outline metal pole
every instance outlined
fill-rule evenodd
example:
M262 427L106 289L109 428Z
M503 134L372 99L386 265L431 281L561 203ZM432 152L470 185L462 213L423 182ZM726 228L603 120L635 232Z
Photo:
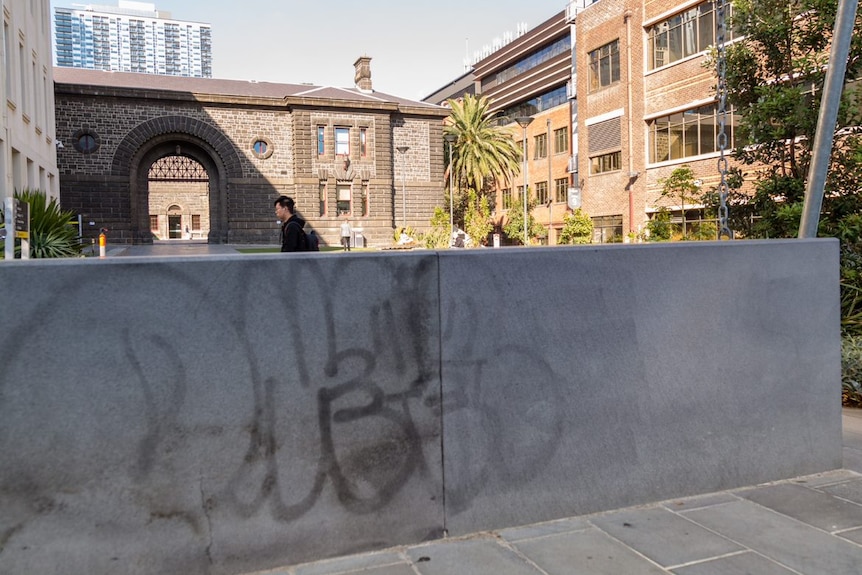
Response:
M552 220L552 211L553 195L555 191L552 185L552 157L551 148L552 144L551 137L551 121L549 118L546 123L547 127L547 145L548 169L547 197L548 203L548 219L547 246L551 245L550 236L551 238Z
M528 213L527 190L528 183L527 162L527 126L533 121L533 117L525 116L523 117L517 117L516 121L523 129L523 161L524 183L523 194L524 228L524 244L525 246L529 245L528 220Z
M457 137L453 134L448 134L443 137L449 144L449 181L450 191L449 189L450 197L450 235L448 240L450 248L452 244L452 235L454 232L454 202L453 198L454 194L453 181L453 172L452 168L453 162L453 145Z
M806 186L804 205L798 236L800 238L812 238L816 237L824 192L825 181L833 144L835 124L842 91L858 0L840 0L833 35L833 40L819 113L812 154L812 161Z

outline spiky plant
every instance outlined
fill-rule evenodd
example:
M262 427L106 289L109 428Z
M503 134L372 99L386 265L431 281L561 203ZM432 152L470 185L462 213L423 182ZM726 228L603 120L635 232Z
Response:
M35 258L50 258L77 257L81 255L82 247L75 229L68 224L74 217L74 212L62 210L54 197L48 201L44 191L26 189L22 192L16 192L15 197L20 201L29 203L30 225L30 257Z

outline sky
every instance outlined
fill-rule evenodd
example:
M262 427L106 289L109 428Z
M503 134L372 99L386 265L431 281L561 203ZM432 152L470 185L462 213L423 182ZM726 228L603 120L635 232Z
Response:
M472 60L475 53L510 31L514 36L521 22L530 30L565 9L567 0L435 0L431 2L404 0L230 0L153 0L156 9L170 12L173 19L211 23L213 40L213 76L217 78L347 87L354 86L354 62L362 55L371 57L373 90L419 101L463 74L465 56ZM50 5L70 8L85 4L118 5L117 0L52 0Z

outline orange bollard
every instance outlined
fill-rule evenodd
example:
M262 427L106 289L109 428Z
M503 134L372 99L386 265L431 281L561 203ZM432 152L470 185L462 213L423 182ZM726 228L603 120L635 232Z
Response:
M106 235L104 231L102 231L99 236L99 254L101 258L106 257Z

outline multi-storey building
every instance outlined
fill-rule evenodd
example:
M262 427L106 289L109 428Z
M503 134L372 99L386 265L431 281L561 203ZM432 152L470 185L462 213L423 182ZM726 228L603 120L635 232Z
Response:
M79 8L55 8L54 17L55 43L55 64L59 67L69 67L101 70L195 77L212 77L211 28L209 24L171 19L170 13L156 9L154 4L119 0L118 7L89 5Z
M528 193L535 203L532 215L547 231L542 243L555 244L567 209L568 190L571 186L572 118L569 96L572 65L572 37L565 10L550 18L475 64L473 72L476 78L476 92L490 99L490 111L498 114L501 124L509 126L515 138L524 147ZM502 226L512 209L523 209L524 174L510 174L507 182L501 182L496 192L495 225ZM530 118L530 123L523 129L516 119Z
M715 78L712 70L702 66L710 46L716 45L717 13L714 2L666 0L644 2L632 0L600 0L577 10L571 17L578 40L574 68L579 72L577 86L579 150L579 169L584 210L596 220L617 229L626 240L638 238L650 217L661 207L669 209L674 220L692 230L703 215L703 206L695 202L690 205L660 196L664 180L678 167L689 166L703 190L714 188L721 178L717 168L719 116L714 90ZM729 109L725 115L727 151L733 147L735 121Z
M3 22L0 62L0 99L3 103L3 112L0 116L0 203L18 191L39 189L54 198L59 195L55 145L61 145L55 138L54 96L51 60L50 9L49 0L2 0Z

